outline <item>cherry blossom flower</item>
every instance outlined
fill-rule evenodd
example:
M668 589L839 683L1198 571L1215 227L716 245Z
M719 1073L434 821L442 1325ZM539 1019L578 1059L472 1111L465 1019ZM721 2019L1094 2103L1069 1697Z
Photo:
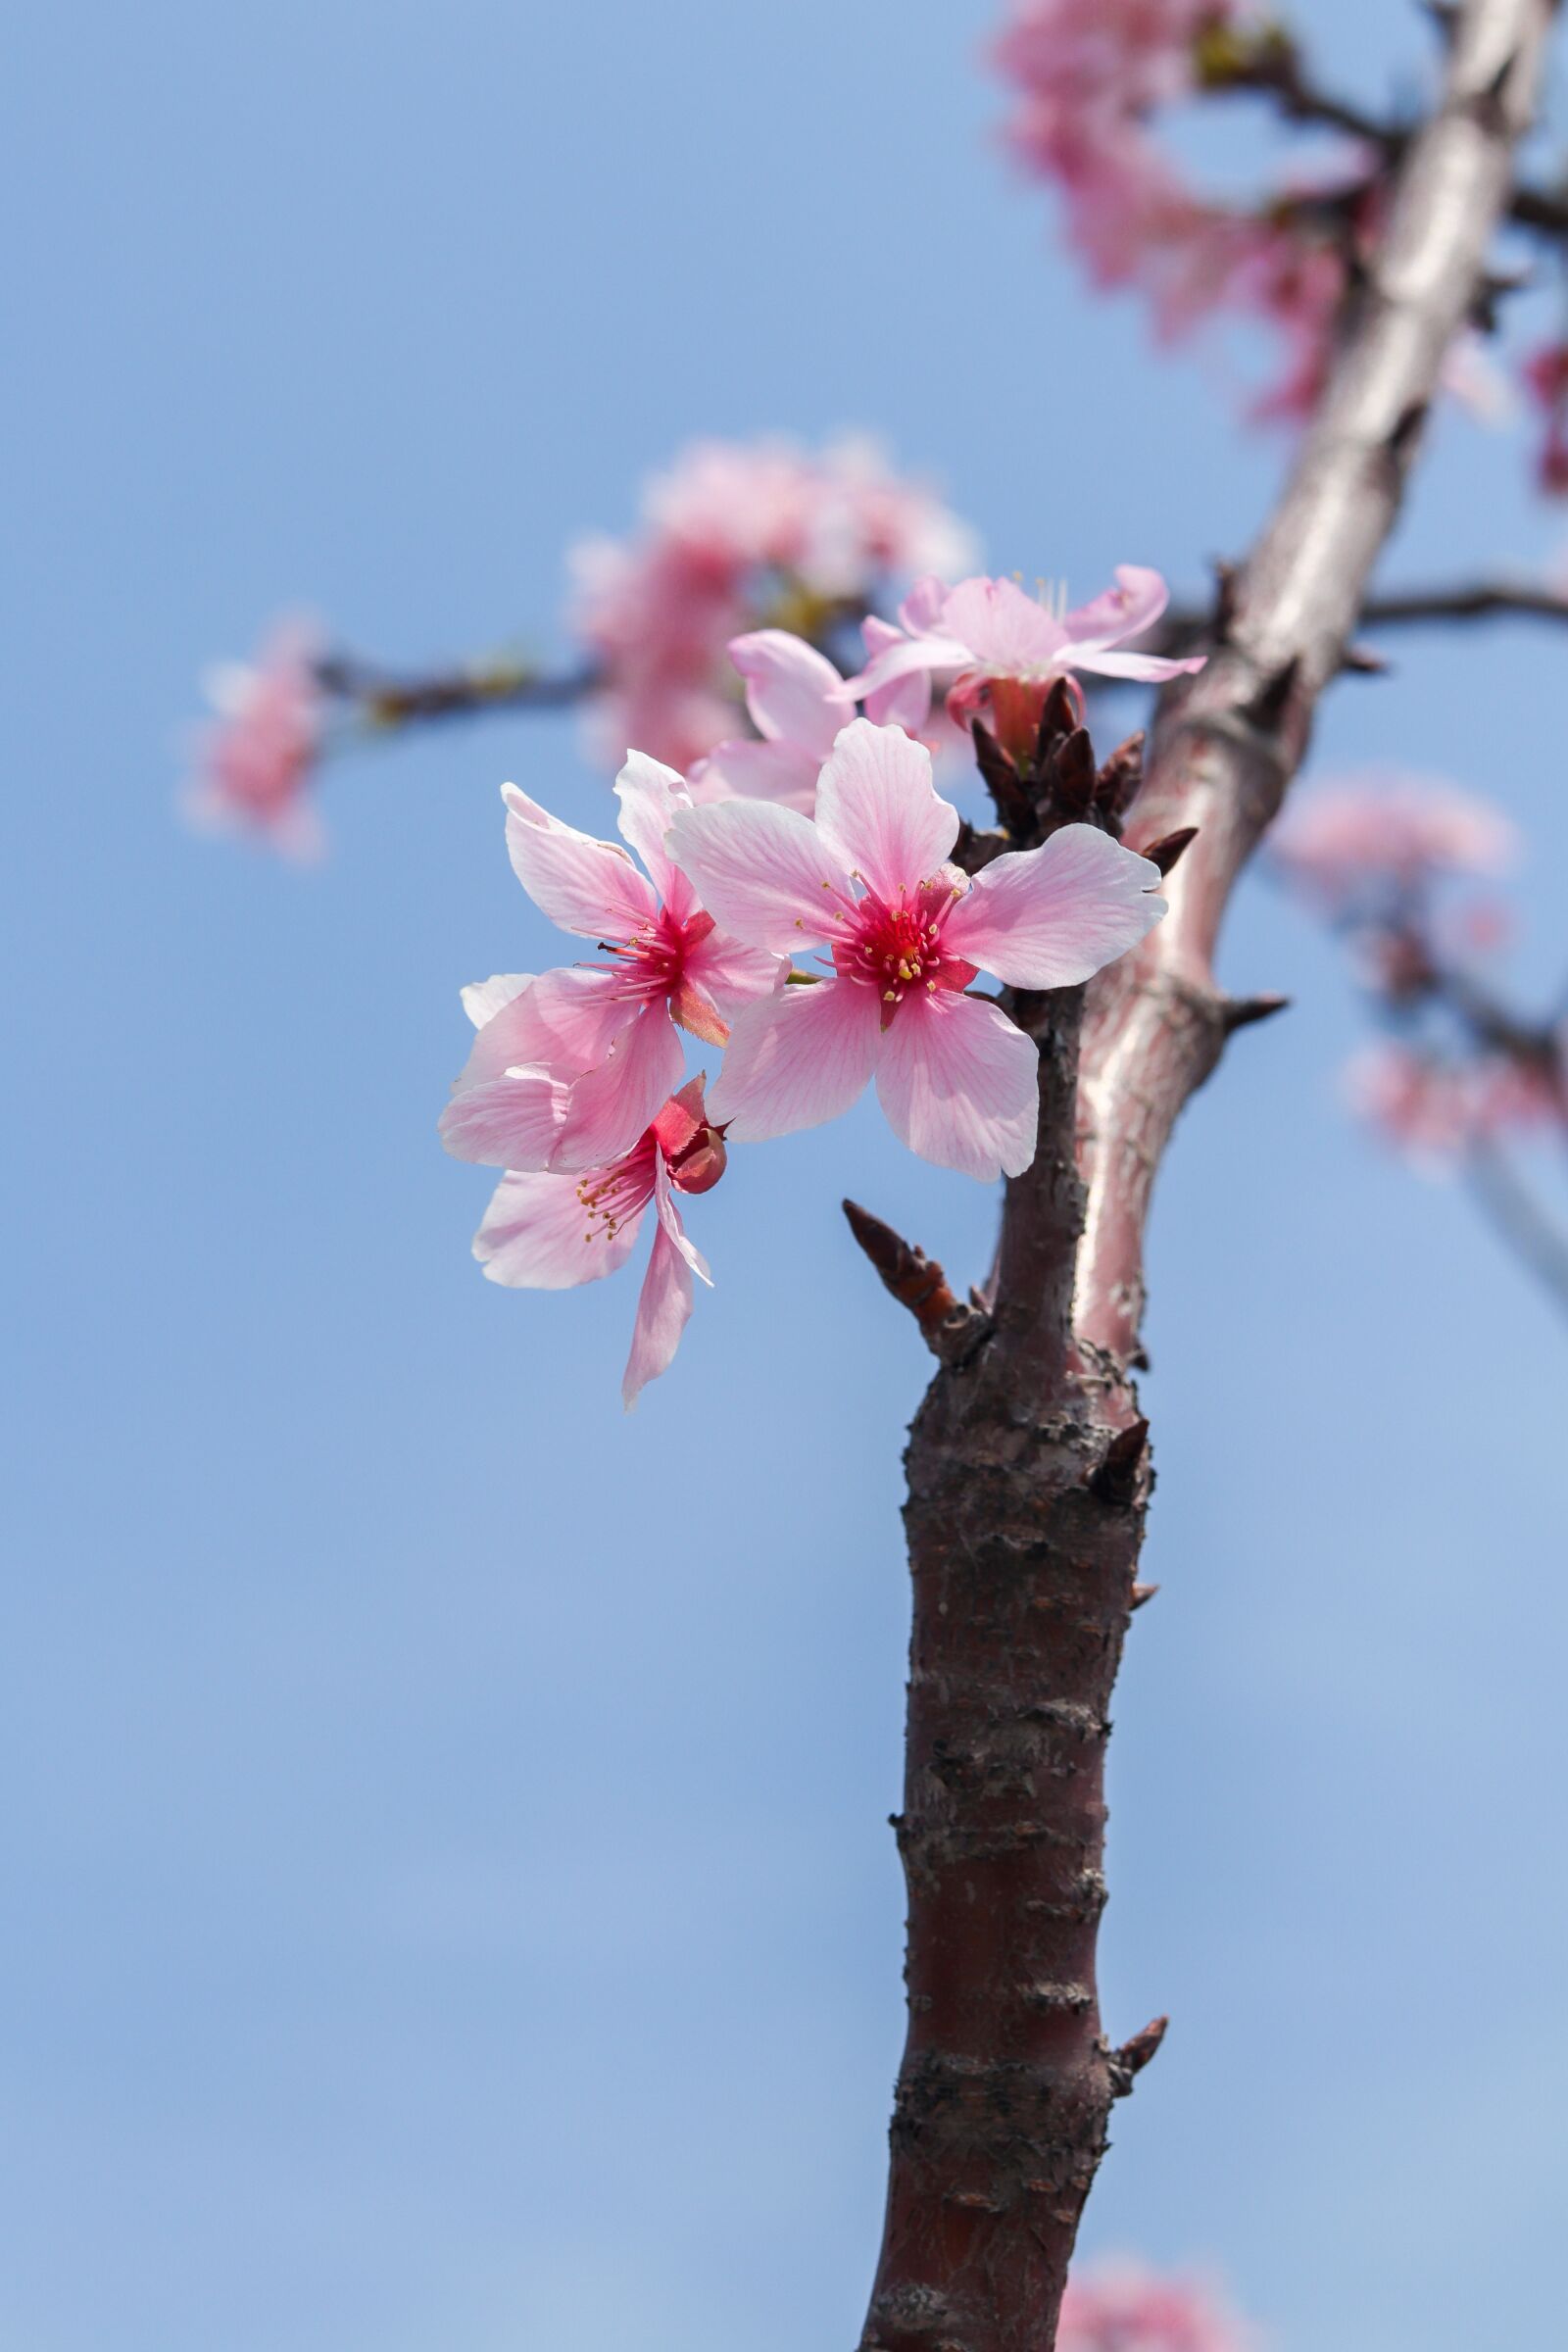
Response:
M769 800L811 814L818 773L843 726L855 716L856 699L831 661L800 637L776 628L734 637L727 648L732 664L745 682L747 710L760 740L728 739L694 766L690 780L691 797L698 805L738 797Z
M950 590L935 578L922 579L901 609L899 630L875 620L866 624L868 662L845 689L864 698L871 717L919 727L929 707L933 674L953 674L948 708L955 718L984 713L1004 746L1017 755L1030 750L1051 683L1083 671L1105 677L1157 683L1203 667L1203 657L1171 659L1118 650L1156 622L1168 603L1168 589L1158 572L1139 566L1117 566L1116 585L1087 605L1063 613L1031 597L1014 580L971 577Z
M1441 779L1371 767L1354 771L1293 802L1270 839L1270 855L1277 868L1291 882L1331 912L1347 912L1391 890L1408 895L1444 875L1497 872L1507 866L1517 850L1515 828L1496 808Z
M723 653L727 643L762 615L808 628L839 608L868 605L879 581L959 566L971 559L971 535L926 486L896 475L873 444L842 440L815 454L777 440L754 444L697 443L648 488L640 532L627 541L589 539L574 550L574 622L605 677L594 725L600 742L643 744L683 770L736 732Z
M641 754L632 753L617 782L620 831L645 861L646 876L624 850L565 826L512 785L504 786L509 850L517 876L539 908L563 929L597 941L612 960L541 975L502 975L464 994L479 1033L439 1127L454 1156L521 1171L601 1167L631 1148L682 1078L684 1054L677 1028L720 1046L730 1034L723 1009L771 992L783 978L782 960L725 936L665 854L663 837L691 801L681 777ZM541 1092L540 1072L554 1090Z
M318 828L304 797L321 745L325 709L318 677L318 639L313 625L297 619L278 624L253 664L220 663L206 679L208 696L220 716L197 736L198 772L189 796L190 812L197 822L243 828L269 835L276 845L297 854L309 854L319 846Z
M1054 156L1086 117L1102 121L1137 117L1189 95L1196 88L1201 42L1223 28L1233 12L1222 0L1015 0L1011 21L993 52L999 69L1020 93L1020 108L1010 129L1013 141L1027 156Z
M694 1274L712 1287L708 1264L685 1234L674 1196L708 1192L723 1175L726 1155L721 1131L709 1122L700 1076L667 1100L633 1146L608 1163L576 1173L508 1172L496 1189L472 1246L488 1279L511 1288L564 1289L613 1273L628 1259L651 1201L656 1213L653 1247L639 1297L632 1345L622 1384L623 1404L630 1410L645 1384L668 1368L692 1309ZM554 1083L542 1069L522 1074L520 1082L548 1093Z
M738 1010L711 1107L737 1140L759 1140L817 1124L850 1107L874 1074L882 1106L898 1135L919 1155L982 1179L1022 1172L1036 1152L1037 1051L992 1001L964 994L982 966L1007 985L1035 990L1076 985L1139 941L1165 910L1156 868L1089 825L1066 826L1036 850L1000 856L972 882L948 860L958 831L958 812L932 788L930 753L902 731L858 718L841 732L818 780L815 821L767 802L738 800L678 814L668 836L669 851L730 932L759 949L780 955L821 940L831 949L827 977L784 990Z
M1102 2264L1087 2273L1073 2273L1065 2290L1058 2324L1057 2352L1249 2352L1253 2339L1211 2292L1190 2279L1159 2276L1134 2263Z
M1446 1174L1475 1147L1563 1120L1562 1096L1544 1070L1538 1072L1500 1054L1463 1062L1392 1039L1364 1049L1346 1065L1345 1089L1352 1109L1424 1174Z

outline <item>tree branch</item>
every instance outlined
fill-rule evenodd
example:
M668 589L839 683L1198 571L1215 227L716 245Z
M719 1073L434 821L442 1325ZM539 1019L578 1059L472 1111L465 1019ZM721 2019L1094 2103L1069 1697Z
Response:
M1473 1149L1466 1165L1470 1191L1494 1230L1563 1312L1568 1313L1568 1235L1542 1207L1504 1152L1491 1146L1480 1145Z
M369 726L391 728L417 721L473 715L502 709L558 709L573 707L594 692L604 681L591 663L559 672L544 671L523 663L502 660L444 671L411 674L390 672L357 657L339 653L324 657L317 665L318 681L325 694L357 708Z
M1198 829L1168 886L1172 911L1145 945L1082 991L1016 1001L1012 1014L1041 1045L1039 1156L1006 1187L991 1334L964 1367L938 1372L910 1433L906 1515L914 1596L905 1805L898 1827L908 1890L908 2033L894 2109L887 2225L861 2352L1049 2352L1079 2218L1106 2142L1107 2115L1133 2071L1102 2035L1096 1985L1109 1697L1130 1615L1152 1467L1129 1369L1140 1357L1144 1232L1152 1181L1182 1104L1217 1062L1227 1026L1211 959L1229 895L1299 761L1318 693L1339 672L1372 566L1390 530L1446 348L1474 303L1492 231L1508 199L1513 143L1530 116L1548 12L1545 0L1468 0L1458 13L1441 105L1405 151L1382 248L1288 488L1237 583L1225 641L1202 674L1163 700L1135 818L1140 840Z

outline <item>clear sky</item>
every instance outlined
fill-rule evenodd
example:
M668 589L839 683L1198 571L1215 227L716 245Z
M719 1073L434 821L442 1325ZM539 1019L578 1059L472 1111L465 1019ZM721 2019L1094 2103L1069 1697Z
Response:
M578 9L431 0L96 1L13 13L3 117L15 360L6 376L7 1333L4 1626L0 1626L0 2115L7 2352L794 2352L855 2340L879 2228L885 2120L902 2032L897 1807L906 1618L898 1448L927 1363L841 1229L850 1191L972 1277L987 1259L991 1197L900 1153L873 1112L736 1158L693 1221L715 1271L674 1373L620 1416L631 1282L548 1299L491 1289L466 1253L488 1179L442 1156L432 1124L466 1046L459 984L557 953L506 866L496 787L509 774L581 823L609 815L566 722L494 721L342 764L327 781L331 858L312 873L182 832L172 800L198 669L302 600L365 648L412 661L557 628L566 541L628 520L641 477L690 433L869 426L943 480L1001 568L1099 585L1116 561L1152 562L1185 584L1247 541L1282 461L1216 398L1214 368L1152 357L1134 310L1091 305L993 144L997 101L976 61L990 6L800 0L783 15L699 0ZM1563 1328L1451 1194L1385 1161L1344 1119L1335 1076L1359 1021L1339 962L1292 907L1251 884L1226 942L1232 983L1292 992L1295 1012L1244 1038L1186 1124L1157 1202L1148 1388L1160 1478L1142 1613L1117 1699L1104 1998L1116 2033L1170 2010L1169 2042L1118 2122L1088 2242L1222 2268L1285 2352L1453 2352L1548 2339L1559 2321L1568 1919L1561 1892ZM1502 633L1399 644L1396 680L1344 685L1325 713L1319 759L1403 757L1494 792L1533 834L1521 972L1546 984L1558 915L1562 647ZM1447 419L1391 574L1545 552L1515 447ZM1333 0L1309 13L1363 91L1425 47L1416 10Z

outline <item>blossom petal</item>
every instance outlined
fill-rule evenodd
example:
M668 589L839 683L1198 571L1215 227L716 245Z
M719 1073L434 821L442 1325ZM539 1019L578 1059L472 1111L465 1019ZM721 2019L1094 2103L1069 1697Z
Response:
M601 1062L574 1083L551 1163L557 1169L581 1170L612 1160L637 1143L665 1100L679 1084L685 1065L682 1044L662 1000L645 1005Z
M461 991L461 1000L465 1010L475 1028L480 1028L530 984L532 975L498 974L482 982L471 984Z
M634 1245L643 1215L642 1206L624 1216L612 1235L601 1224L590 1229L588 1214L578 1194L578 1178L569 1175L523 1173L507 1175L496 1189L472 1245L487 1279L507 1287L556 1289L571 1288L613 1272L624 1262Z
M923 666L865 692L865 715L875 723L900 725L913 735L924 730L931 709L932 693L930 669ZM873 663L877 655L905 642L899 630L871 614L862 623L862 635Z
M1111 652L1100 647L1066 646L1060 657L1063 667L1114 678L1147 683L1159 683L1181 674L1195 673L1205 667L1206 656L1171 658L1141 654Z
M970 656L967 647L954 638L938 635L925 635L912 638L898 637L873 654L859 672L845 681L847 691L865 700L902 679L922 676L928 680L932 671L958 669L969 665Z
M1150 567L1119 564L1115 570L1116 586L1066 614L1063 626L1074 652L1091 645L1111 646L1143 633L1162 615L1169 602L1168 586L1160 573Z
M648 1266L638 1300L632 1343L621 1386L624 1409L631 1410L646 1384L668 1368L693 1308L692 1270L662 1223L657 1223Z
M762 800L793 808L809 816L813 811L820 758L792 743L737 739L721 742L693 769L692 798L699 805L714 805L731 798Z
M770 627L732 638L727 649L734 667L745 682L748 710L760 733L766 739L786 741L815 755L818 763L827 757L837 732L854 716L854 703L837 668L816 648L790 632Z
M830 935L839 909L853 899L852 879L812 823L795 810L760 802L739 800L681 812L672 826L667 845L671 856L694 880L703 903L723 928L747 944L786 955Z
M636 1006L623 996L621 975L610 968L561 968L528 981L481 1025L457 1085L461 1089L487 1081L517 1065L541 1065L557 1078L571 1080L606 1058L615 1039L635 1017ZM494 990L496 981L481 985Z
M710 1287L713 1287L711 1273L705 1258L685 1233L663 1152L660 1151L656 1158L655 1181L655 1200L656 1209L662 1226L694 1273Z
M555 818L511 783L502 788L508 811L507 840L514 871L538 907L561 928L593 938L607 936L618 940L633 936L656 916L659 905L653 888L624 851L580 832Z
M881 1003L874 989L835 978L809 987L789 986L765 1002L743 1007L735 1016L723 1066L709 1095L710 1116L727 1125L729 1142L762 1140L820 1124L847 1109L861 1093L876 1063L881 1034Z
M861 875L869 889L891 906L939 872L957 838L958 812L933 789L931 754L898 727L878 727L862 717L842 730L818 779L816 827L831 851Z
M726 1014L732 1006L774 994L784 983L789 966L788 959L761 949L746 946L719 928L686 950L684 968L686 976L700 987Z
M1074 824L1060 829L1036 850L1004 854L985 867L948 916L942 934L942 948L989 970L1006 984L1035 990L1076 985L1137 944L1166 911L1158 868L1092 825Z
M989 1001L941 991L906 996L883 1040L877 1072L877 1096L894 1130L909 1149L926 1159L984 1181L1024 1172L1036 1154L1038 1114L1038 1054L1033 1042Z
M989 673L1025 676L1051 668L1066 636L1061 623L1012 579L976 577L960 582L945 602L942 628L965 648L963 667L973 663Z
M521 1171L547 1168L559 1141L567 1108L568 1089L541 1068L533 1067L510 1072L456 1093L440 1118L439 1129L444 1148L456 1158Z
M684 777L676 770L634 749L619 772L614 787L620 806L618 824L624 838L638 854L671 913L681 920L690 911L691 895L685 878L670 864L663 841L678 810L691 805Z

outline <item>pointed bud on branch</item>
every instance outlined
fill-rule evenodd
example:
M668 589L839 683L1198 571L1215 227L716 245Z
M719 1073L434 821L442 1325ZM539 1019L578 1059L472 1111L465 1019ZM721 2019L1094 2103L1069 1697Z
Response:
M1238 1029L1266 1019L1290 1007L1292 1001L1289 997L1277 994L1260 994L1252 997L1228 999L1222 1007L1221 1020L1226 1036Z
M1136 1611L1144 1606L1156 1595L1161 1587L1157 1584L1145 1584L1135 1583L1132 1588L1130 1605L1132 1610Z
M1168 2030L1169 2018L1161 2015L1153 2020L1117 2049L1108 2054L1114 2097L1129 2095L1137 2077L1155 2055Z
M990 1315L955 1298L941 1265L851 1200L841 1203L853 1234L891 1295L909 1309L933 1353L949 1365L960 1364L972 1354L991 1330Z
M1185 850L1196 837L1198 829L1195 825L1175 830L1139 853L1156 865L1162 877L1167 875L1172 871Z
M1144 730L1139 730L1127 738L1112 751L1100 769L1096 787L1096 802L1113 823L1132 801L1142 780L1146 735Z

